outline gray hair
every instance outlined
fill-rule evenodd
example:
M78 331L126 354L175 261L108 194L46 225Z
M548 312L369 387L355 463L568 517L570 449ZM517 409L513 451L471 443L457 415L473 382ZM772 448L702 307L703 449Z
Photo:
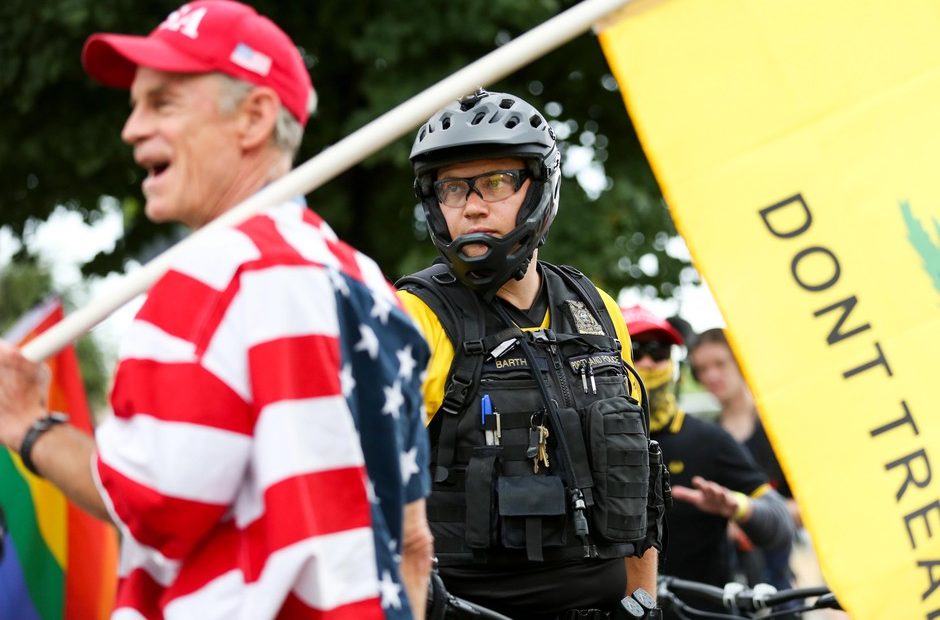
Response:
M304 129L296 118L283 105L279 108L272 138L273 143L277 149L290 156L292 161L295 157L301 143ZM243 101L256 85L221 73L216 73L222 84L218 105L222 112L232 112ZM316 94L311 91L308 107L315 108L316 102ZM311 114L314 109L310 109Z

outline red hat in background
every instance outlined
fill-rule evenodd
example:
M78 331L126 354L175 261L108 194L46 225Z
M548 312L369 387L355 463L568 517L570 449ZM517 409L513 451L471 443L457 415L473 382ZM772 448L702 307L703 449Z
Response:
M636 336L650 332L657 332L657 335L661 335L672 344L683 346L684 341L680 333L666 320L661 318L639 305L635 305L628 308L621 308L630 336Z
M129 89L138 65L161 71L179 73L200 73L217 72L258 85L272 88L278 95L282 104L302 125L306 124L309 114L308 104L314 95L310 77L299 51L290 38L273 22L246 5L231 0L199 0L184 5L172 13L146 37L105 33L94 34L86 41L82 54L83 67L90 76L104 85Z

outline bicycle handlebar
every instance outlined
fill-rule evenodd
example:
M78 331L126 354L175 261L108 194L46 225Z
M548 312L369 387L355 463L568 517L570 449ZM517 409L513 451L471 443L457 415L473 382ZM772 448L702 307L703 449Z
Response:
M826 586L782 590L778 592L774 587L767 584L757 584L753 589L737 583L729 583L723 588L703 583L664 576L660 576L659 581L658 594L661 601L676 606L681 612L695 615L699 617L720 619L749 617L753 614L791 601L817 597L815 602L802 608L778 613L801 613L808 610L828 608L842 609L835 597ZM681 593L691 594L721 605L730 612L729 614L708 612L691 608L681 600Z

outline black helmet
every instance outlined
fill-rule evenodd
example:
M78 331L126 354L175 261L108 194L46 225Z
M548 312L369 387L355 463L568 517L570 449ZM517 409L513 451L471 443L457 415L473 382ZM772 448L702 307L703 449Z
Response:
M437 113L419 129L410 156L415 173L415 191L423 206L431 239L442 255L451 265L458 279L469 288L491 296L511 277L521 279L526 271L534 250L543 244L557 212L560 181L560 158L553 129L538 110L515 95L488 92L481 89ZM437 170L446 165L467 161L509 157L525 160L532 181L517 217L516 228L501 239L482 233L474 233L452 239L433 188ZM471 244L484 245L488 250L480 256L470 257L462 249Z

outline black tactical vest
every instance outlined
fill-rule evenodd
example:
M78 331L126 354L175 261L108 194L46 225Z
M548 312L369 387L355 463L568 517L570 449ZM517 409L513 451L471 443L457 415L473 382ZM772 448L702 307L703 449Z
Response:
M472 563L499 564L594 557L611 558L632 555L647 534L647 505L650 487L648 418L627 391L625 369L614 327L596 287L576 269L540 262L549 304L550 328L523 332L510 323L506 315L457 282L447 265L438 264L400 280L396 286L419 297L434 311L455 347L455 355L445 387L444 399L431 424L433 488L426 507L441 566ZM540 372L541 384L533 378L533 366Z

